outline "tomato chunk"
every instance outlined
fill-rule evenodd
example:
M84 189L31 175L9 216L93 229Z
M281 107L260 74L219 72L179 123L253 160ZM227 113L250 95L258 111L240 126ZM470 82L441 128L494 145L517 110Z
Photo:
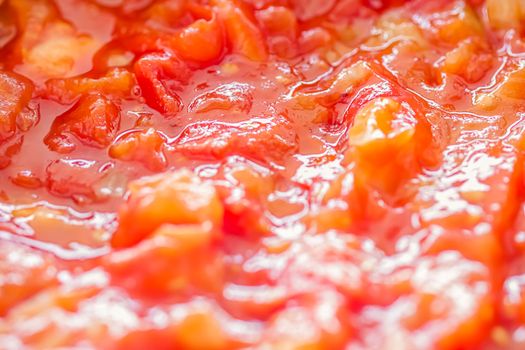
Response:
M282 161L285 156L297 148L296 134L290 122L284 116L264 117L249 121L229 124L225 123L209 122L196 123L187 127L176 140L174 146L184 154L208 158L216 158L221 159L229 155L240 154L253 160L266 162L271 161L277 162Z
M51 127L51 131L47 134L44 140L46 144L51 150L61 153L71 153L77 146L77 140L88 146L100 148L108 147L115 136L118 130L120 122L120 108L104 95L90 94L84 96L69 110L56 118Z
M205 113L214 110L223 110L231 112L243 112L248 113L252 107L253 101L253 87L248 84L231 83L229 84L222 85L210 91L196 97L190 105L188 109L197 113Z
M201 299L179 304L173 311L178 315L171 318L168 326L163 328L154 327L138 330L131 332L118 342L115 350L140 350L151 345L154 338L156 349L168 350L179 347L190 350L206 349L213 350L229 350L245 348L251 342L238 340L231 331L231 326L239 325L249 329L250 323L228 318L220 307L210 300L202 298Z
M119 226L111 241L114 247L123 247L133 245L152 233L164 223L179 224L199 224L209 222L215 227L221 226L223 209L215 190L212 186L203 182L197 177L187 171L177 171L179 172L167 173L143 178L131 183L129 187L130 192L128 200L122 207L119 213Z
M308 0L293 0L292 2L294 10L297 15L298 19L302 21L307 21L326 14L333 8L337 1L333 0L323 1L316 0L312 1Z
M4 72L0 71L0 92L2 99L0 102L0 143L11 137L15 134L17 127L17 118L22 111L28 104L32 96L33 86L28 80L9 72Z
M460 43L458 47L446 54L443 69L445 72L459 75L469 82L475 82L481 79L491 67L494 63L492 56L486 52L486 48L481 44L475 40L467 40Z
M215 61L219 58L223 51L224 43L222 28L216 17L209 20L199 19L184 29L172 39L170 39L169 44L177 53L183 59L200 63L210 63Z
M46 169L46 179L45 183L48 190L55 195L71 198L78 203L86 203L103 200L105 197L97 191L98 185L104 178L108 174L109 164L96 164L98 162L81 159L61 159L51 162Z
M354 151L356 162L356 174L363 177L365 182L375 187L385 194L393 195L403 183L420 170L424 159L421 153L425 146L432 142L432 137L429 126L418 121L414 112L408 104L388 98L378 98L368 103L359 111L355 117L353 125L349 132L349 141ZM398 171L399 167L405 170L402 176Z
M233 52L241 54L254 61L263 61L268 55L266 46L261 32L252 19L248 16L248 11L238 4L233 0L215 0L213 4L217 5L219 18L223 21L226 31L227 38Z
M152 236L143 240L135 246L121 250L109 256L106 262L115 284L123 286L132 292L150 296L157 295L161 296L167 293L190 291L195 288L210 292L220 290L222 279L222 266L219 255L211 245L217 235L209 221L202 224L179 225L171 224L164 224L155 230Z
M169 116L174 115L181 111L183 105L182 101L176 92L185 82L189 76L189 71L186 65L176 57L166 54L149 54L139 59L135 65L135 73L143 95L147 103L152 107Z
M0 282L0 291L2 295L0 302L0 315L4 317L10 309L19 303L32 296L41 290L53 285L56 283L56 270L53 266L54 261L50 256L32 249L15 244L2 241L0 244L0 255L2 258L0 262L0 271L2 274L2 278Z
M265 31L269 34L274 36L281 35L293 39L297 37L299 31L297 18L291 10L285 7L279 6L271 6L262 10L261 10L256 13L256 17L261 23Z
M519 30L522 26L523 22L522 22L525 17L525 6L521 0L509 0L501 2L493 0L486 0L487 13L491 26L497 29L514 28Z
M70 103L80 96L95 92L105 96L126 97L130 96L135 83L133 75L129 71L122 69L113 69L103 76L99 78L91 78L77 77L62 79L52 79L46 82L46 93L51 97L63 103Z
M142 163L147 168L152 171L160 171L165 169L167 165L167 160L165 154L165 148L166 142L165 137L155 130L150 128L150 129L140 131L140 130L128 132L118 137L109 149L109 155L114 158L126 161L134 161Z

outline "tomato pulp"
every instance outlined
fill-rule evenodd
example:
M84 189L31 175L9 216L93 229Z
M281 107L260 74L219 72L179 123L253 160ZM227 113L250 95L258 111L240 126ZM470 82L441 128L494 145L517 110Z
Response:
M525 348L525 88L525 2L517 0L5 0L0 4L0 349L134 349L421 350L498 350Z

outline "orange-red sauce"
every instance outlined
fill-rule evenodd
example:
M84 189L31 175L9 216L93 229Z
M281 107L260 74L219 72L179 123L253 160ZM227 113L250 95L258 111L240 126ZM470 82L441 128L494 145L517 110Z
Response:
M525 2L518 0L338 0L0 0L0 349L139 349L416 350L520 349L525 347L525 208L524 204L525 98Z

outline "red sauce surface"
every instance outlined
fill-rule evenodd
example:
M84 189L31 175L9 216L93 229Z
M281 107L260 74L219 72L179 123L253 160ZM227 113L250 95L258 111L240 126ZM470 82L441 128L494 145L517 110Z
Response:
M485 350L525 348L525 175L525 2L520 0L243 0L0 0L0 349L47 349L340 350Z

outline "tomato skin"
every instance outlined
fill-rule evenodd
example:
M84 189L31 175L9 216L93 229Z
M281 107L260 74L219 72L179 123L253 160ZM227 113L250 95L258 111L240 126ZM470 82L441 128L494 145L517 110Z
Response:
M145 55L136 62L134 67L134 71L143 96L149 106L168 116L173 116L182 110L183 102L174 90L184 84L188 79L190 72L186 64L178 58L170 54L162 53L155 53ZM168 86L173 84L173 87Z
M131 95L133 87L135 83L133 75L128 70L122 69L113 69L103 76L99 78L81 78L77 77L62 79L52 79L47 81L45 94L51 98L65 104L71 103L82 95L96 92L107 97L127 97Z
M305 84L294 91L294 98L301 107L309 109L313 109L319 104L326 107L330 107L341 101L345 97L355 90L360 91L357 88L371 78L372 74L371 64L360 60L349 65L344 64L337 70L333 72L322 80L316 81L312 84ZM352 108L355 104L351 103L348 107Z
M71 153L77 146L77 140L88 146L99 148L104 148L108 146L116 135L120 124L120 110L118 106L105 96L96 94L84 95L70 110L69 110L55 119L50 131L44 139L45 144L53 151L60 153Z
M117 248L130 246L137 243L152 233L163 224L167 223L176 224L197 224L209 222L215 227L220 226L222 221L223 209L214 188L208 184L204 183L194 175L186 171L167 173L143 178L131 183L129 196L127 201L121 208L119 212L119 226L111 241L112 246Z

